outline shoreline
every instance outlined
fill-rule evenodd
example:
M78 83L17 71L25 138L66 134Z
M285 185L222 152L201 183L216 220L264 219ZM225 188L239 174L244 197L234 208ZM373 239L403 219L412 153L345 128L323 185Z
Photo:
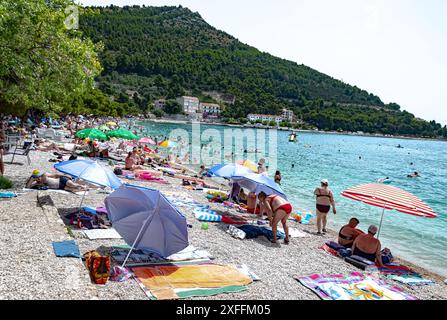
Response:
M28 166L25 159L20 158L14 161L24 163L20 165L6 163L5 176L15 182L14 189L20 195L10 200L0 201L0 238L8 241L4 254L4 259L0 259L0 269L4 274L4 285L0 290L0 297L15 299L53 299L148 300L134 279L119 283L109 281L104 287L91 284L86 267L74 258L55 258L52 248L51 241L73 240L77 242L82 253L100 248L109 250L110 246L124 244L124 240L89 240L81 236L76 231L72 237L60 219L62 212L79 206L80 196L73 194L61 194L48 191L23 191L22 187L29 174L36 168L50 173L54 164L48 161L54 157L51 152L31 151L32 166ZM262 238L246 240L235 239L225 232L225 225L209 223L209 230L201 230L202 223L195 219L192 208L178 207L192 226L188 231L190 244L210 252L217 263L236 265L245 264L260 277L261 281L250 284L246 291L208 297L195 298L190 300L251 300L255 299L266 300L319 300L317 296L292 278L293 273L304 277L314 273L327 274L345 274L362 271L340 259L332 256L318 248L326 241L336 239L337 233L329 226L329 232L324 236L315 236L315 219L308 225L302 225L290 220L289 226L306 234L306 238L291 238L291 245L275 247ZM445 277L438 273L396 257L396 262L401 262L423 276L436 282L435 286L409 287L390 280L390 283L423 300L436 299L447 299L447 287L443 282ZM220 204L208 203L202 191L193 191L182 187L180 179L164 177L170 184L165 185L148 182L124 180L123 182L135 184L158 189L166 195L178 197L188 197L198 202L210 204L213 210L223 213L224 209ZM91 190L85 198L85 206L101 206L107 194L98 190ZM39 199L50 199L54 206L45 205L37 206ZM14 275L27 272L28 277L18 277ZM78 281L72 284L73 271ZM102 166L110 166L106 161L101 161Z
M306 133L327 134L331 134L351 136L365 137L372 138L383 138L394 139L411 140L428 141L432 141L447 142L447 138L444 139L440 138L433 138L415 137L394 135L376 134L363 134L347 132L330 131L314 130L296 129L288 128L279 128L267 126L262 127L254 125L248 125L234 124L211 122L198 122L201 124L213 126L219 126L239 128L243 128L262 129L266 130L271 129L275 129L279 131L289 131ZM163 123L178 124L182 124L186 125L191 124L191 121L165 119L149 119L138 117L139 121L146 122Z

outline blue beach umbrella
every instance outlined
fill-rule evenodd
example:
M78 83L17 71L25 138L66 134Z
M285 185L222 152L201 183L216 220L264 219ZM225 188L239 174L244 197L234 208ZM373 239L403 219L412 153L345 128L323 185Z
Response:
M90 183L104 187L109 187L113 189L119 188L122 184L121 180L110 170L99 165L96 161L88 160L73 160L69 161L61 162L54 165L55 169L74 178L83 180ZM86 195L86 191L85 190L79 207L79 211L80 211Z
M215 176L225 178L230 178L236 176L244 176L251 173L251 170L246 167L236 164L220 164L208 170L208 172L211 176Z
M63 173L71 176L75 178L83 180L90 183L104 187L109 187L113 189L119 188L122 184L119 178L109 169L105 168L100 165L95 161L89 160L73 160L59 163L54 165L55 169Z
M254 192L257 196L260 192L264 192L268 195L275 194L280 196L287 200L287 197L278 184L274 182L274 180L267 176L253 173L251 173L241 176L235 176L231 178L231 180L238 183L241 187L248 189L250 192Z
M157 253L163 257L167 257L184 249L189 245L188 240L187 223L186 219L169 201L159 190L129 185L124 185L105 198L105 204L111 221L113 226L131 248L123 264L123 267L134 248L146 250Z

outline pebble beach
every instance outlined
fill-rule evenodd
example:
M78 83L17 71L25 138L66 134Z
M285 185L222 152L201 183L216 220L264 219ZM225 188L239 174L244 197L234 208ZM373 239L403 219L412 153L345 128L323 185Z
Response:
M133 279L122 282L109 281L103 286L91 284L87 268L79 258L58 258L54 254L51 242L75 239L82 254L88 251L97 250L107 253L113 245L125 245L124 240L90 240L79 233L69 231L60 217L67 209L78 208L81 198L78 194L60 193L49 191L27 191L23 189L26 180L35 168L51 173L53 164L48 160L55 157L50 153L35 151L30 153L31 165L27 164L25 159L18 158L13 165L8 163L9 158L5 156L5 177L14 182L14 191L19 195L15 198L0 200L0 299L58 299L71 300L75 299L126 300L148 300L147 296ZM293 279L293 275L305 276L317 273L328 274L346 274L359 270L341 259L330 255L319 248L326 240L336 240L336 232L330 231L324 236L316 236L314 221L307 225L302 225L291 220L289 227L303 231L308 236L301 238L292 238L289 246L282 243L277 247L262 237L251 240L241 240L233 238L226 232L223 224L209 224L207 231L201 228L201 222L197 221L189 208L180 208L192 228L188 228L189 236L189 243L198 248L207 250L217 263L236 265L244 264L261 279L249 285L245 291L196 299L277 300L319 300L318 296ZM437 282L433 285L409 287L390 280L391 283L419 299L430 300L440 300L447 299L447 286L444 282L444 278L432 272L399 260L404 265L412 268L423 276ZM165 177L169 184L157 184L149 182L136 182L135 184L156 188L168 195L181 197L188 196L201 203L207 203L202 191L193 191L183 188L180 179ZM102 190L88 191L84 205L93 206L102 206L107 193ZM219 204L211 204L212 209L222 211L223 207Z

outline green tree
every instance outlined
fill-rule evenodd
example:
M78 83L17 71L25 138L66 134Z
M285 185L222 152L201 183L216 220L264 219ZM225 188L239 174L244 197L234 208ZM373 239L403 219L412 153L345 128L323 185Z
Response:
M101 67L95 49L100 49L99 45L95 45L88 39L84 39L79 31L67 28L66 23L70 17L71 12L65 13L65 9L75 2L68 0L37 0L33 1L23 0L1 0L0 6L0 107L12 109L19 114L23 114L29 109L33 108L48 112L58 113L75 95L80 94L93 86L93 79L100 73Z
M168 114L178 114L182 113L183 110L181 105L175 100L167 100L165 104L164 111Z

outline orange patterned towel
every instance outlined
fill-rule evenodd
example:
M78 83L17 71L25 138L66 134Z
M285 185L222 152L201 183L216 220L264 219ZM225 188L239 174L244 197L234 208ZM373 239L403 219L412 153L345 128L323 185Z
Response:
M157 299L179 299L174 289L214 288L218 288L232 286L242 286L250 284L253 280L235 268L230 266L211 264L203 264L201 265L166 265L131 268L135 275L150 291L153 296Z

